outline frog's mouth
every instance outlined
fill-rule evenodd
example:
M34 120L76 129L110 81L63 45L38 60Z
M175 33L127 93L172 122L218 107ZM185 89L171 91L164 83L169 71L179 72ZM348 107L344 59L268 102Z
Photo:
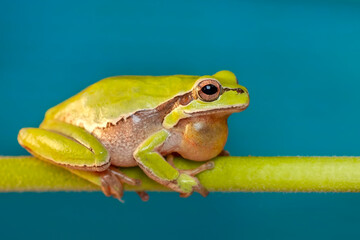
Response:
M222 115L229 115L236 112L241 112L245 110L249 105L248 103L246 104L241 104L233 106L227 107L216 108L209 110L208 108L206 111L206 109L195 112L189 112L185 111L183 112L191 117L202 116L209 115L213 115L217 114Z
M198 100L187 102L187 105L177 105L170 113L166 115L163 121L163 126L168 129L174 126L182 119L197 117L205 116L209 116L217 118L226 118L233 113L242 111L246 109L249 105L249 99L247 91L243 91L239 92L234 89L224 91L225 97L222 98L220 97L216 100L208 102L200 101ZM184 100L188 100L187 98Z

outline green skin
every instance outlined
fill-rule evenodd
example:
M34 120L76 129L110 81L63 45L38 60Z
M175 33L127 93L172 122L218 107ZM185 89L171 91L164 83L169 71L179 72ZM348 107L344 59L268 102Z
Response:
M206 161L222 153L227 137L227 118L231 113L243 111L249 104L248 90L238 84L235 75L228 71L221 71L211 76L198 76L180 75L155 77L151 76L123 76L106 78L96 83L69 99L47 111L44 121L39 128L25 128L20 130L18 137L18 142L32 154L40 159L54 163L63 167L91 182L101 186L105 195L121 199L123 192L123 183L134 185L141 184L138 180L130 178L119 171L117 167L139 166L150 178L180 193L184 197L188 197L194 190L206 197L207 192L194 175L213 167L213 162L208 162L193 170L179 170L172 163L172 153L177 153L190 160L199 161ZM213 99L204 99L207 95L200 95L202 84L210 82L220 87L216 94L209 95ZM147 201L147 195L143 192L138 192L142 199Z

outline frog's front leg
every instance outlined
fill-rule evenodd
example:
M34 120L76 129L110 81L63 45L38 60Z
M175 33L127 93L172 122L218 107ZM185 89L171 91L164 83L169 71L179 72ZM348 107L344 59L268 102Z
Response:
M168 163L179 171L179 172L187 174L191 176L194 176L204 171L214 168L214 166L215 166L213 161L209 161L205 163L194 169L182 170L177 168L174 163L174 155L171 154L166 156L166 159ZM201 185L198 187L202 189L198 192L201 192L203 196L207 196L208 194L208 190ZM190 193L181 193L180 196L185 198L190 196L191 195L191 191Z
M79 176L101 187L105 195L111 195L116 198L121 199L123 192L122 182L133 185L139 185L141 181L130 178L126 176L116 169L110 166L109 154L103 145L92 135L83 129L66 123L55 121L46 121L40 127L42 128L25 128L20 130L18 137L19 143L32 154L40 159L45 160L64 167Z
M178 170L171 164L165 160L161 154L157 151L159 147L161 147L169 136L169 132L165 130L160 130L145 140L137 149L134 154L134 157L141 169L151 178L159 183L168 187L175 191L180 192L182 197L189 197L193 191L198 191L202 196L207 196L208 192L199 182L195 175L203 171L213 168L213 163L207 163L202 165L198 168L191 170Z

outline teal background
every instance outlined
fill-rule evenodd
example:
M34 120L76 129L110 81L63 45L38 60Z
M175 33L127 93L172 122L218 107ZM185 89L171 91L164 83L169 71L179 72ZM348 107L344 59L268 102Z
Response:
M224 69L235 72L241 84L250 89L251 105L245 112L233 115L229 120L230 134L226 148L235 156L251 155L262 156L289 155L359 155L360 51L360 3L356 1L124 1L23 1L1 0L0 5L0 59L1 155L21 155L28 154L17 144L16 137L19 128L38 125L47 109L78 92L88 85L108 76L129 74L144 75L189 74L206 75ZM355 193L212 193L205 199L197 194L187 199L180 199L176 193L150 193L150 202L142 203L134 193L126 193L124 205L99 193L12 193L0 194L0 239L7 239L183 239L359 239L360 195Z

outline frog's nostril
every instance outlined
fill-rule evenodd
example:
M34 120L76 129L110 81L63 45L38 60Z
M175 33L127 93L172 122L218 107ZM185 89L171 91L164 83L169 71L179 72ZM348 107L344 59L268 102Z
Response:
M243 89L239 88L235 89L235 91L239 94L241 94L245 92Z

